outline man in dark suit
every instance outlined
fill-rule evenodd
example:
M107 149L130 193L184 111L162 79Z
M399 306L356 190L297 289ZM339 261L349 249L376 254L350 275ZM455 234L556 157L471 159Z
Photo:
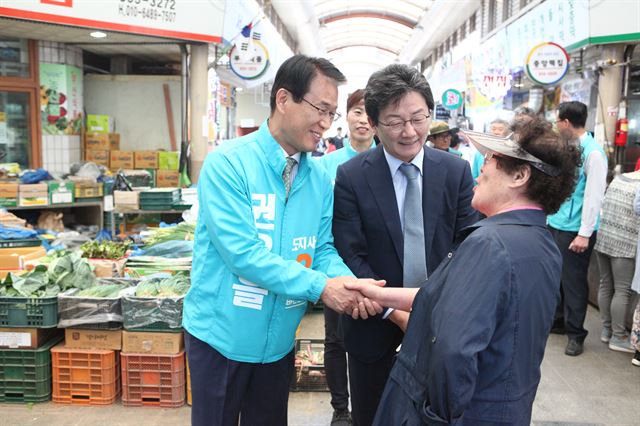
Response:
M426 80L418 71L405 65L393 64L375 73L370 78L365 91L365 110L380 142L377 148L363 153L340 166L336 175L333 228L336 249L357 277L370 277L386 280L389 287L429 285L424 281L447 254L458 230L477 222L477 212L471 208L473 181L468 163L456 156L425 146L434 106L433 96ZM383 314L364 320L355 320L343 315L344 341L348 355L353 421L356 426L369 426L372 422L398 346L401 342L409 315L399 311L387 310Z

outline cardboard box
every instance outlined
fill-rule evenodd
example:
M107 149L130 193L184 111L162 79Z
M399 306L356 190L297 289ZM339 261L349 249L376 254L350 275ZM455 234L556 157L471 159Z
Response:
M17 183L0 183L0 197L3 198L18 198L19 188L19 184Z
M85 160L90 161L108 168L110 164L110 151L106 150L102 150L87 149L85 152Z
M108 134L106 133L113 133L115 130L115 119L107 115L99 114L87 114L87 126L88 132Z
M75 182L75 198L94 198L103 196L103 183L91 182Z
M158 154L158 168L162 170L173 170L177 171L179 168L179 152L175 152L160 151Z
M114 150L115 151L120 150L120 134L116 133L109 133L109 142L110 150Z
M48 205L49 201L48 194L48 185L45 183L41 184L19 184L19 193L18 206L44 206Z
M40 258L46 255L45 249L41 245L36 247L13 248L9 249L0 249L0 269L5 270L24 270L29 262Z
M116 260L110 259L88 259L88 261L94 268L94 275L99 278L107 278L122 277L124 268L127 259L128 258L124 257Z
M157 170L156 179L156 186L160 188L167 187L179 187L179 172L171 170Z
M18 204L19 183L0 183L0 207L16 207Z
M125 169L134 169L134 151L110 151L110 167L112 170Z
M48 182L49 198L49 203L53 205L56 204L67 204L75 202L75 184L72 182L50 181Z
M110 151L110 145L109 134L91 133L87 133L85 137L85 150L97 150Z
M135 151L135 169L158 169L158 152L154 151Z
M140 193L137 191L120 191L116 190L114 193L114 203L115 207L119 209L132 210L139 210L139 197Z
M36 349L44 345L52 339L62 335L62 330L55 328L0 328L0 348L21 349Z
M96 349L119 350L122 348L122 330L95 330L75 329L67 328L65 331L65 345L67 348L88 349Z
M180 353L184 347L183 333L143 332L138 332L122 331L122 353L144 353L168 355L172 355Z

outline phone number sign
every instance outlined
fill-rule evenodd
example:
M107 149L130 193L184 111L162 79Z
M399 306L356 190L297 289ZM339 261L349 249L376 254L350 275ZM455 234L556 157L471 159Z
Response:
M221 42L221 38L226 0L103 0L99 1L79 0L0 0L0 16L41 22L151 36L182 40L215 43Z

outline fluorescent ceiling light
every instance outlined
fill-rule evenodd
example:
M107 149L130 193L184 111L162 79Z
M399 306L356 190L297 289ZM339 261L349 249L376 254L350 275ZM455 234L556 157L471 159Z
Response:
M95 31L90 33L90 36L96 38L103 38L107 37L107 34L103 32L99 31Z

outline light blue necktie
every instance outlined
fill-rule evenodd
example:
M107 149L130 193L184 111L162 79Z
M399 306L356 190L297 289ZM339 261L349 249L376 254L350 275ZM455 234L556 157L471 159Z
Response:
M403 264L403 281L404 287L418 287L427 279L427 273L422 204L422 196L419 185L419 180L420 174L419 170L414 164L404 163L400 166L400 171L405 175L407 182L404 204L404 228L403 232L404 238L403 251L404 255Z
M284 169L282 177L284 182L285 190L285 198L288 199L292 184L292 171L294 167L297 163L296 159L292 157L286 157L286 165Z

